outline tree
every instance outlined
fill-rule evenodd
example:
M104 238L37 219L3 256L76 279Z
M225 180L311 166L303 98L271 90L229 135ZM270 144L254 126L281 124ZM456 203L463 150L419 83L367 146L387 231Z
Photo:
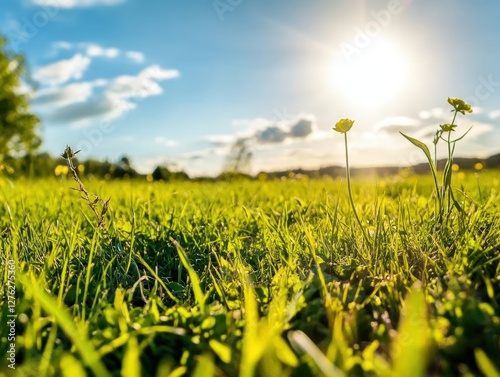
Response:
M246 140L237 140L233 145L229 153L226 157L225 165L223 171L221 175L228 176L247 175L249 171L253 155L250 149Z
M138 173L132 168L130 159L126 156L122 156L119 160L117 164L115 164L112 168L111 174L113 178L129 178L138 176Z
M165 181L169 181L172 175L172 174L168 168L169 167L163 166L157 166L154 170L152 174L153 181L157 181L161 180Z
M28 96L20 91L23 77L26 71L23 55L13 54L6 50L6 39L0 36L0 162L10 157L29 156L40 146L41 140L37 133L37 127L40 122L39 118L33 114L29 112Z

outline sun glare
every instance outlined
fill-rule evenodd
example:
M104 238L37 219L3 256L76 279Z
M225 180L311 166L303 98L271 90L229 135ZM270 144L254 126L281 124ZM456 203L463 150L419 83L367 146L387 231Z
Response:
M365 108L379 106L394 99L408 81L408 64L403 53L387 40L378 40L372 42L367 48L354 52L348 56L340 56L333 66L333 83L335 92L354 105Z

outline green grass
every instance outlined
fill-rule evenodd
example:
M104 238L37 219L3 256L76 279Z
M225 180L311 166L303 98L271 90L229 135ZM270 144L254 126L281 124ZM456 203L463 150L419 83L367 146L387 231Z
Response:
M0 290L0 375L39 376L243 376L499 376L500 364L500 184L497 171L454 177L455 196L465 213L456 211L447 217L446 226L436 227L432 176L399 178L353 180L353 198L363 229L354 217L343 180L201 183L156 184L131 181L116 182L84 181L87 190L111 201L103 230L97 226L95 216L75 190L72 180L0 181L0 275L7 281L7 260L16 261L16 371L8 369L7 289Z

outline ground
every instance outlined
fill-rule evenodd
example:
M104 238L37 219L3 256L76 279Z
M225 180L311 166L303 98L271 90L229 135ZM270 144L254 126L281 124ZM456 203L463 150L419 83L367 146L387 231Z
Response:
M8 355L14 343L14 364L2 356L0 368L6 375L69 376L89 375L158 376L314 376L318 375L339 376L497 376L500 369L500 266L499 181L497 170L453 177L454 193L463 211L451 206L446 216L438 220L431 176L412 176L355 179L352 196L363 227L354 218L343 179L262 181L152 183L139 181L83 181L88 192L110 200L101 228L98 224L103 202L97 202L96 215L80 196L72 179L0 181L1 274L6 282L14 276L15 285L7 283L0 294L1 310L0 350ZM7 323L15 315L14 342Z

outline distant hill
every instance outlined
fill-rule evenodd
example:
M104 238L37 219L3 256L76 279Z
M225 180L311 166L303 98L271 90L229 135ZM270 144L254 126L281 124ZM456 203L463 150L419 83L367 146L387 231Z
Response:
M310 170L301 168L270 172L261 172L269 178L289 177L291 173L296 176L300 174L312 178L318 178L326 176L336 177L345 175L345 168L340 166L328 166ZM486 158L454 158L454 164L458 164L461 170L473 170L476 163L481 163L485 169L500 168L500 153ZM351 168L351 176L389 176L398 174L401 170L409 168L407 167L387 167ZM422 163L409 167L415 174L429 174L429 167L428 163ZM446 159L442 159L438 161L438 170L442 170L446 163Z

